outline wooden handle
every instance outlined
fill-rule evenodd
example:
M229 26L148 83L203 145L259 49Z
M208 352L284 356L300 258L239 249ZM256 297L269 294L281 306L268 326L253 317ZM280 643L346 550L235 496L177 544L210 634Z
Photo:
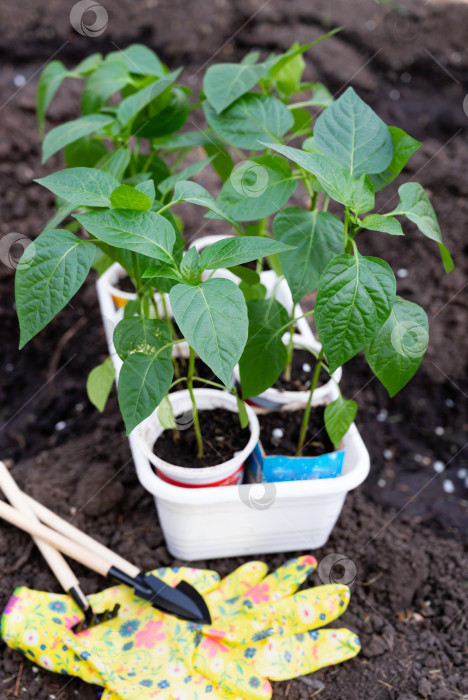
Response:
M86 549L77 543L58 533L35 520L28 517L18 510L10 506L4 502L0 500L0 517L6 521L12 524L35 537L37 537L68 556L105 577L110 569L110 564L101 557L94 553Z
M54 548L40 539L33 537L35 543L62 587L67 593L72 587L79 591L79 584L78 580L62 555ZM19 511L29 518L39 524L39 521L34 514L23 493L18 486L4 463L0 461L0 485L5 495L13 506Z
M86 548L106 560L109 564L118 568L129 576L134 577L141 571L135 566L85 533L80 530L34 499L23 493L29 507L39 519L50 527Z

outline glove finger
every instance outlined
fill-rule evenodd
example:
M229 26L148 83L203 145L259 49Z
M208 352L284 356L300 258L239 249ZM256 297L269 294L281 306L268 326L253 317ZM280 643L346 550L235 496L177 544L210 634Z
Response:
M199 673L224 689L233 694L249 700L264 700L272 697L272 688L267 679L256 673L249 662L244 660L237 652L230 647L206 636L198 647L193 659L193 668Z
M219 584L220 578L218 573L212 570L200 569L189 567L161 567L157 569L149 572L163 580L167 585L176 586L182 579L194 586L198 591L204 595L217 588Z
M221 580L220 585L209 593L206 600L210 608L216 617L216 611L219 605L219 614L232 614L232 610L239 599L243 595L262 580L266 575L268 570L268 566L262 562L256 561L251 561L239 567L230 574Z
M275 602L295 592L317 566L317 562L314 557L307 555L290 560L251 589L243 596L242 603L242 608L250 608L263 603Z
M287 680L312 673L324 667L337 664L356 656L361 648L359 638L350 630L344 629L322 629L304 634L270 638L250 648L250 660L255 670L273 681Z
M262 630L269 630L269 636L296 634L321 627L338 618L347 608L350 598L350 591L347 586L339 584L328 584L308 589L283 599L272 605L263 605L248 611L248 615L252 618L253 624L254 636L257 640Z

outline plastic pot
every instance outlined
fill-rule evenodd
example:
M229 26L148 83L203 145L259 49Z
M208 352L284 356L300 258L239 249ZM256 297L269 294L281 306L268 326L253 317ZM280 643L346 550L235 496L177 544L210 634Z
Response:
M309 395L309 391L282 391L275 388L270 388L258 395L249 399L249 403L271 410L279 410L289 404L305 405L308 401ZM337 369L326 383L317 387L314 392L313 396L312 405L317 405L321 403L325 400L330 400L335 397L336 391L335 382L339 383L342 376L342 367ZM310 348L316 352L320 352L321 346L314 336L306 340L302 335L294 334L294 348ZM239 368L237 365L234 371L235 379L240 383ZM289 343L289 334L282 337L285 344ZM311 355L311 364L315 361L314 355Z
M258 441L260 429L257 417L251 408L247 407L249 419L250 437L244 448L227 461L211 467L192 468L173 465L157 456L152 450L155 443L165 430L158 421L159 408L133 431L136 441L145 457L154 465L157 474L161 480L175 486L195 489L218 486L226 486L240 483L243 477L244 463L253 450ZM236 398L227 392L207 388L194 390L196 404L199 411L209 411L221 408L227 409L233 413L233 420L238 420ZM170 394L169 399L176 419L181 416L190 416L192 405L189 392L185 390Z

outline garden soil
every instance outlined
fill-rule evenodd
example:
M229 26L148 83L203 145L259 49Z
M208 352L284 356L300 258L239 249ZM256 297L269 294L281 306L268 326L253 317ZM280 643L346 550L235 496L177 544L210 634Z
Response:
M414 700L424 698L443 700L467 697L468 607L466 536L468 531L467 432L467 341L468 115L468 83L468 3L408 0L406 8L367 0L266 0L195 0L125 0L107 5L109 26L99 38L87 38L74 33L68 20L72 2L4 0L0 9L0 214L2 239L12 231L34 239L54 210L52 197L31 180L64 166L58 155L41 167L34 108L38 71L53 56L71 66L94 50L108 51L138 40L154 48L171 66L186 65L185 78L198 87L203 68L210 60L232 61L255 47L265 51L286 49L295 39L306 44L333 26L342 25L343 31L307 54L307 80L324 80L335 93L351 83L388 123L398 125L425 143L389 194L378 197L385 212L396 203L396 185L411 179L422 183L431 196L457 267L449 276L443 274L436 246L408 226L405 240L370 232L362 235L361 251L385 257L397 271L398 292L428 310L431 337L427 356L412 384L391 401L359 356L347 365L342 384L345 395L359 403L357 422L371 455L371 475L362 487L348 496L342 515L327 545L314 553L319 561L332 552L343 555L343 566L330 574L350 579L353 598L342 622L360 634L363 650L356 659L301 680L275 684L274 698ZM54 322L19 353L9 251L0 240L1 380L1 455L28 492L145 569L174 563L165 547L151 497L138 485L113 390L105 414L99 415L86 400L85 377L107 354L92 277ZM99 689L42 671L5 647L0 647L0 698L86 700L99 697ZM16 585L26 585L46 590L60 590L28 537L8 526L0 527L0 604L3 608ZM77 115L80 89L72 82L51 105L49 127ZM223 223L203 219L200 211L192 211L187 221L187 237L223 231ZM77 566L85 591L97 591L105 582ZM226 573L245 560L240 558L200 563ZM285 561L289 555L262 556L273 568ZM199 180L215 193L208 171Z

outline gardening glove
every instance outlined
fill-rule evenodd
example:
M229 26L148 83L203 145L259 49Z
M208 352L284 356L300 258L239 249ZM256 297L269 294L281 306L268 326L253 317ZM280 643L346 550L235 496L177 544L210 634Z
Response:
M118 600L122 608L117 619L76 636L62 628L61 657L64 645L72 659L53 667L51 656L37 661L48 668L75 675L110 689L106 698L154 697L169 698L197 698L209 691L212 697L229 698L237 696L248 698L271 697L271 687L262 675L275 679L291 678L352 657L359 651L359 640L347 630L322 630L318 633L312 629L336 617L344 611L349 598L347 588L340 586L318 587L314 595L292 594L316 565L313 557L303 557L287 564L265 579L267 566L256 561L242 566L217 585L218 577L212 572L194 570L158 570L156 574L174 586L182 577L194 584L205 597L213 618L211 628L182 622L161 613L132 595L129 589L119 586L90 598L96 611L111 606ZM65 596L53 596L28 592L43 596L59 610L60 603L74 604ZM21 647L4 628L5 640L12 646ZM68 629L79 617L75 616L68 621ZM64 644L63 631L69 634L68 643ZM283 609L284 616L280 619L274 616ZM18 604L13 602L12 609L18 611Z
M92 608L97 611L112 608L117 601L121 605L118 617L76 635L70 629L82 616L70 596L39 592L24 588L16 589L2 618L2 637L9 646L23 651L31 660L49 670L80 677L85 681L107 688L102 698L133 700L156 697L163 699L197 700L209 692L211 698L271 698L271 685L256 673L248 661L231 648L217 640L203 640L197 626L161 612L136 596L130 588L119 585L89 597ZM192 569L159 569L153 573L173 587L182 579L192 584L203 595L219 584L219 576L215 572ZM254 562L243 570L243 579L236 588L243 593L265 575L263 565ZM201 675L199 660L208 676Z

